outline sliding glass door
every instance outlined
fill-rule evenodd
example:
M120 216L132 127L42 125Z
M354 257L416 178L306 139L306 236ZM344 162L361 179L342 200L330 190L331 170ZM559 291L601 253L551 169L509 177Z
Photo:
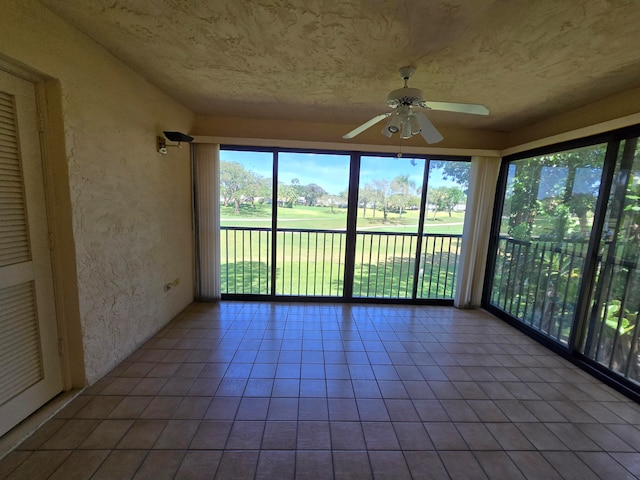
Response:
M637 265L640 258L640 154L637 137L621 142L617 159L602 231L598 247L598 259L594 285L591 292L582 351L587 357L622 376L640 384L639 312L640 308L640 270Z
M584 266L605 157L606 145L599 145L514 160L507 165L507 175L491 289L491 304L559 343L567 345L576 312Z
M269 152L234 150L221 150L220 181L221 229L220 234L221 280L222 294L245 295L266 295L271 292L272 264L272 205L273 201L272 184L273 155Z
M428 163L427 178L427 191L424 220L421 238L418 275L415 290L415 297L421 299L451 299L455 295L458 260L461 254L462 238L471 162L450 160L446 161L433 160Z
M360 184L358 194L358 208L353 289L353 297L378 298L412 298L414 279L416 271L416 258L421 216L420 202L426 161L421 159L378 157L362 157L360 165Z
M442 299L452 299L455 292L455 283L464 219L470 162L460 161L444 161L415 158L397 158L365 156L361 158L357 222L355 242L355 264L352 296L361 298Z
M548 147L544 152L532 155L522 154L504 160L500 179L501 196L494 213L493 232L483 302L484 308L522 327L543 342L600 372L621 389L634 395L640 394L640 271L638 267L640 256L640 150L638 146L638 127L584 140L581 146Z
M221 153L221 264L223 294L236 296L263 295L274 297L294 297L408 300L451 300L454 296L470 163L466 161L420 157L406 158L327 152L311 152L273 149L268 151L222 148Z
M288 152L278 153L277 220L275 258L275 283L276 295L302 296L342 297L344 285L350 159L349 155Z

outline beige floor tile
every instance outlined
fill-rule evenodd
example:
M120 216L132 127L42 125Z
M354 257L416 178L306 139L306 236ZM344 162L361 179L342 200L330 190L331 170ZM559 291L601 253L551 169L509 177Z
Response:
M625 468L614 458L609 454L605 452L576 452L576 454L595 474L604 479L617 479L625 480L638 479L630 471Z
M544 457L541 453L531 451L527 452L523 451L513 451L508 453L512 460L529 480L561 480L562 478L558 472L553 467Z
M423 424L436 450L468 450L469 448L463 438L459 433L454 424L449 422L427 422Z
M144 450L116 450L112 451L90 480L112 480L116 478L123 480L131 479L135 474L147 455L148 451Z
M542 452L542 454L545 458L565 480L597 480L599 477L577 456L572 452Z
M534 450L535 448L515 425L508 423L487 423L485 425L504 450L510 451L511 450Z
M525 480L525 478L521 472L505 451L481 451L473 453L488 478L492 480Z
M640 479L640 453L635 452L633 453L611 453L611 456L619 462L623 466L632 474Z
M141 449L151 449L159 436L164 429L167 423L165 420L136 420L117 445L118 449L132 450Z
M200 423L198 429L195 434L190 445L190 449L203 450L221 450L225 447L233 422L229 421L213 421L205 420Z
M259 451L225 451L222 456L215 478L217 480L237 480L243 478L252 478L254 477L258 461Z
M53 472L74 452L67 450L45 450L43 451L35 451L12 472L7 478L9 480L41 480L48 479Z
M55 471L51 476L49 480L88 480L111 452L108 450L88 450L86 451L74 451Z
M368 456L365 451L337 451L333 450L333 464L335 476L336 479L354 479L368 480L373 478Z
M100 421L94 419L90 420L86 419L72 419L68 421L49 438L41 447L43 449L71 449L78 448L81 443L87 438L100 423Z
M4 458L0 459L0 480L4 480L17 468L33 454L29 451L24 451L14 450L6 455Z
M188 449L197 430L200 425L199 420L169 420L153 446L154 449Z
M400 480L411 479L411 474L404 457L402 451L377 451L373 452L369 451L369 458L374 478L378 480Z
M331 446L332 450L365 450L365 443L361 425L360 422L334 422L330 422L331 438Z
M400 450L400 445L398 442L395 432L391 423L389 422L362 422L362 427L364 435L366 446L368 450Z
M218 467L222 455L222 451L187 451L175 476L175 480L188 480L209 479L213 478Z
M119 442L133 424L134 420L103 420L80 445L78 448L83 449L114 449Z
M246 449L258 449L260 448L265 427L265 421L235 421L233 425L227 441L226 448L229 449L241 450Z
M448 479L480 478L501 479L607 478L624 479L640 475L640 407L501 321L483 312L437 307L222 302L214 305L193 304L105 377L87 389L0 462L0 480L43 478L104 480L142 478L265 478Z
M568 447L542 423L532 423L516 423L514 424L525 436L536 449L542 451L561 451L568 450Z
M266 450L262 449L260 453L256 474L256 480L289 479L294 478L296 462L296 455L295 451L277 450Z
M476 451L491 450L501 450L502 448L490 431L481 423L456 423L456 428L466 443L470 450Z
M411 476L414 480L449 480L450 478L437 452L423 451L405 451L404 454Z
M606 450L617 452L630 452L634 450L632 446L629 445L617 436L604 425L598 424L580 424L576 426L603 450L608 451Z
M73 418L88 419L105 418L120 402L125 397L121 396L96 396L89 401Z
M185 452L178 450L167 450L163 451L150 451L133 478L135 480L169 480L173 479L184 458Z
M471 452L465 451L451 452L447 451L445 452L440 452L440 457L451 478L462 480L489 480L487 476L476 459Z
M297 442L297 449L302 450L327 450L331 448L330 427L328 421L298 421Z
M293 421L266 421L262 442L262 448L268 450L292 450L296 449L298 432L297 422Z
M57 418L53 418L40 427L24 441L18 446L18 450L33 450L38 448L60 429L63 426L67 423L67 419Z
M333 461L331 451L298 451L296 454L296 469L295 480L328 480L334 478L333 471Z

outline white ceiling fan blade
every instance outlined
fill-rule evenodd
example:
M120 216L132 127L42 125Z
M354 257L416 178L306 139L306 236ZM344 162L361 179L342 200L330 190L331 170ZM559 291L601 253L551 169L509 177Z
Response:
M377 123L391 115L391 112L387 113L381 114L371 119L348 133L341 138L348 139L353 138L367 129L371 127Z
M423 137L429 144L436 143L444 139L440 133L428 119L420 112L412 113L416 118L420 127L420 133Z
M446 111L480 115L489 115L489 111L486 106L479 104L456 103L431 101L423 101L420 105L426 108L434 110Z

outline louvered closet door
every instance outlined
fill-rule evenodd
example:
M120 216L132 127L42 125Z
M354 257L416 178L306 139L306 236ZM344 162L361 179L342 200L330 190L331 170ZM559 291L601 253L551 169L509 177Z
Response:
M0 436L28 416L62 390L51 266L38 125L35 86L31 83L0 70Z

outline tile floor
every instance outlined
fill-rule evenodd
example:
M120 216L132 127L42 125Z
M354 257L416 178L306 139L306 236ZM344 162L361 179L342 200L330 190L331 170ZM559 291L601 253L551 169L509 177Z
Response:
M219 304L193 304L107 376L89 388L0 462L0 479L254 479L509 479L623 479L640 477L640 405L626 399L504 323L481 311L462 311L446 307L384 306L223 302Z

